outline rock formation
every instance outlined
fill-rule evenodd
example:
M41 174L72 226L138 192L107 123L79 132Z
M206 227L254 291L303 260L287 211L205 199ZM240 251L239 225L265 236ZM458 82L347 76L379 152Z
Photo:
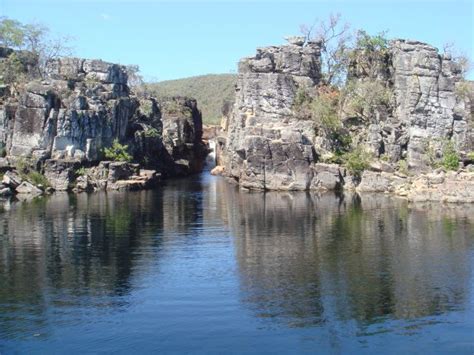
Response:
M427 152L431 151L440 156L443 140L451 140L458 150L468 152L474 149L474 134L468 101L456 94L456 87L461 81L461 69L449 55L441 55L435 47L417 41L401 40L393 40L390 45L389 52L384 63L372 64L379 69L374 71L377 79L387 83L393 91L393 109L388 114L379 116L375 122L371 122L364 128L365 142L378 156L385 154L393 163L404 158L411 169L426 171L428 159ZM359 69L361 63L354 63L351 76L363 81L368 74Z
M318 86L321 76L320 47L318 43L305 43L301 38L290 38L288 44L278 47L258 48L256 56L240 60L235 104L227 123L227 136L218 138L219 152L218 163L223 166L216 170L238 182L243 188L277 190L294 190L355 188L361 180L349 175L344 167L332 164L324 164L323 155L328 150L324 133L318 131L314 121L301 119L295 113L293 105L299 88ZM443 142L450 140L462 157L474 149L474 126L469 98L459 96L456 91L461 83L461 72L459 66L450 56L439 54L437 49L424 43L404 40L394 40L390 44L386 54L379 62L371 63L370 73L365 72L356 55L348 70L348 77L353 80L377 79L393 93L390 106L370 121L347 120L341 117L344 127L351 135L353 147L360 146L371 153L374 159L385 159L376 164L383 165L382 174L392 175L399 161L404 159L410 171L429 172L429 154L440 157ZM376 186L388 185L378 179L372 180L363 175L360 190L377 190ZM389 182L395 185L400 181L394 176Z
M13 166L20 160L25 160L45 174L52 186L59 190L70 189L77 176L75 170L82 166L94 166L104 159L104 148L110 147L115 140L127 146L133 158L145 168L156 170L164 176L184 175L200 171L207 152L202 141L202 118L195 100L186 98L173 98L166 102L159 103L152 97L138 98L132 94L128 82L126 67L102 61L73 58L61 58L48 64L46 77L26 82L17 95L8 95L5 91L0 104L0 145L4 147L5 161ZM139 170L127 176L140 176ZM25 65L26 72L30 69Z
M293 117L292 105L295 95L299 87L316 85L320 79L320 43L310 43L305 46L300 41L292 41L287 45L279 47L258 48L256 56L242 59L239 64L239 72L236 89L236 98L232 115L229 123L225 153L223 159L227 173L245 188L302 190L310 188L313 177L312 165L317 159L314 149L314 122L299 120Z

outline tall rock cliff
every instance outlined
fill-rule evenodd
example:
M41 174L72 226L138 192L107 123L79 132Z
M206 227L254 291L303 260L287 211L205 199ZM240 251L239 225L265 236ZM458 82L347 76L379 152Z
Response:
M99 60L90 60L77 58L62 58L52 62L48 65L46 77L26 82L17 95L4 94L0 104L0 142L8 159L13 163L20 158L25 158L39 165L50 160L78 162L90 165L104 159L103 150L115 140L128 145L134 160L149 168L157 169L166 176L184 175L200 170L206 151L201 139L202 135L202 119L195 100L183 98L171 99L174 113L162 108L169 107L168 103L158 103L153 97L139 98L133 95L128 85L128 75L125 67ZM64 164L48 163L43 166L64 166Z
M259 48L255 56L240 60L234 109L229 123L226 146L223 158L229 175L235 179L244 187L262 189L309 189L313 175L311 166L317 159L314 150L314 126L312 122L294 118L292 109L294 97L299 87L316 85L320 79L320 47L318 43L305 44L301 38L291 38L288 44L280 47Z
M364 131L365 141L376 155L384 154L393 162L405 158L410 168L422 171L428 169L429 154L440 155L444 140L451 140L459 151L469 152L474 149L473 141L474 135L472 117L470 113L469 99L457 94L457 86L461 85L461 71L459 65L448 55L439 54L436 48L421 42L405 40L395 40L391 42L388 54L383 63L371 63L378 68L369 74L360 69L362 63L355 62L349 75L362 81L369 75L376 76L371 78L385 82L393 92L393 107L388 115L379 115L375 121L369 123Z
M318 43L306 43L300 38L291 38L288 44L278 47L259 48L255 56L240 60L235 105L229 118L227 138L219 161L225 168L225 174L235 179L242 187L260 189L299 190L341 187L353 181L344 168L336 165L321 164L321 157L328 148L326 144L327 138L317 127L314 121L298 118L294 110L295 97L299 87L311 88L318 85L321 75L320 48ZM378 80L392 92L390 105L369 120L353 120L341 117L342 127L351 134L353 147L360 146L371 153L374 159L388 159L392 164L404 159L412 170L429 171L428 163L431 155L441 156L443 143L449 139L461 154L474 150L474 126L469 98L458 96L458 86L462 84L460 67L449 56L439 54L437 49L421 42L394 39L383 57L377 62L369 63L371 70L367 71L356 55L348 70L350 80Z

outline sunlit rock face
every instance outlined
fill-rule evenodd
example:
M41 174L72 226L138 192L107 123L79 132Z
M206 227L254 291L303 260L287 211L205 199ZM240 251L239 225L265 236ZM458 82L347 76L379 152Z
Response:
M321 76L320 44L306 42L292 38L286 46L259 48L254 57L244 58L240 61L235 104L228 121L227 137L221 137L220 146L224 146L218 157L218 162L225 167L225 174L234 179L243 187L254 189L283 190L338 189L352 181L343 168L334 173L334 167L315 166L325 152L330 153L325 143L329 139L322 133L318 135L313 121L296 117L293 105L297 91L300 87L310 88L319 84ZM400 159L406 160L409 169L413 171L430 171L430 154L440 159L445 142L450 140L462 156L474 149L474 134L472 118L472 95L464 97L458 93L460 85L470 85L462 81L460 65L449 56L440 54L437 48L421 42L405 40L393 40L382 57L373 62L366 63L367 57L355 55L348 68L348 79L353 80L377 80L390 91L390 103L371 119L361 120L349 117L340 117L343 126L350 134L353 146L362 146L376 159L383 158L395 166Z
M224 153L227 173L245 187L260 189L272 189L303 190L309 188L314 174L310 166L316 159L314 148L315 131L313 122L300 120L294 118L292 108L295 95L299 87L312 87L320 81L320 43L311 43L303 45L301 41L290 40L286 46L259 48L255 57L244 58L240 61L234 108L229 124L226 149Z
M381 69L378 74L382 73L386 75L377 75L377 79L385 82L393 91L393 110L387 115L380 116L377 121L369 124L366 135L366 142L372 145L372 150L379 154L385 154L393 161L397 161L402 158L406 158L410 168L418 170L428 170L428 146L436 154L441 154L441 148L445 140L452 140L459 151L467 152L473 149L472 145L474 134L472 127L469 98L460 97L456 91L462 80L460 66L448 55L440 54L437 48L421 42L406 40L395 40L391 42L387 59L385 63L379 64ZM364 75L355 75L362 80Z
M5 150L6 155L14 161L20 158L25 158L44 165L45 169L51 166L62 167L75 162L93 164L104 159L104 148L110 147L115 139L126 145L134 160L146 168L157 170L166 176L186 175L201 170L207 152L202 142L202 117L195 100L190 98L174 98L161 102L151 97L136 97L128 86L128 74L125 66L102 61L77 58L60 58L49 63L44 79L30 80L16 95L4 95L0 104L0 138ZM51 176L64 174L72 177L63 181L74 179L70 172L63 169L55 169ZM42 163L52 160L48 165ZM53 180L52 185L58 185Z
M12 123L5 137L8 155L30 157L41 159L49 158L58 159L69 158L81 160L96 160L101 149L111 144L113 139L123 140L126 136L128 124L138 107L138 101L134 98L130 97L125 67L97 60L87 60L75 58L63 58L51 63L46 80L29 82L21 94L16 110L6 119Z

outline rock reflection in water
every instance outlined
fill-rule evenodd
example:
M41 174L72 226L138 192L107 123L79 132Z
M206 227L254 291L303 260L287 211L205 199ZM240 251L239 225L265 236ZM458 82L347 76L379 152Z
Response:
M231 203L230 221L235 239L242 289L245 300L258 316L272 318L291 326L309 326L338 321L355 320L361 327L385 319L410 319L435 315L464 306L470 291L471 265L469 250L473 248L473 227L468 218L473 216L474 208L456 206L450 209L444 205L408 206L407 202L380 195L346 196L342 199L332 195L316 195L305 193L242 193L228 190L225 200Z
M59 349L77 352L132 352L139 348L146 352L185 352L202 349L218 352L239 351L264 352L275 346L283 352L310 351L316 346L324 352L383 347L388 344L401 352L412 348L414 339L407 336L415 333L428 351L470 349L474 346L468 335L473 331L473 267L474 263L473 206L415 205L383 195L345 195L300 193L248 193L207 174L196 177L173 181L154 191L60 195L22 203L5 204L0 215L0 352L53 352ZM432 343L441 336L447 341L441 345Z

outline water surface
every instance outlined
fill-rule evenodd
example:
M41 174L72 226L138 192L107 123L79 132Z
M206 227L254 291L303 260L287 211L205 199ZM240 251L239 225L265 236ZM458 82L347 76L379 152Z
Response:
M474 206L415 205L383 195L343 196L307 193L248 193L206 174L176 181L154 191L85 194L75 195L60 194L28 202L4 203L0 215L0 353L79 353L220 352L288 353L303 352L350 353L474 353Z

